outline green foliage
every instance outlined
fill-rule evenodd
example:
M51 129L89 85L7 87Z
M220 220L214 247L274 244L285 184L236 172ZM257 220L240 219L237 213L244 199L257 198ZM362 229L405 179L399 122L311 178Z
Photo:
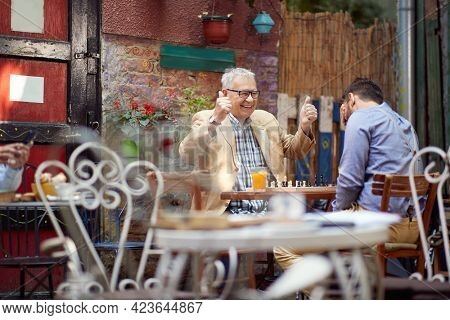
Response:
M199 94L198 87L193 87L188 87L183 89L181 95L177 97L179 102L182 106L181 111L186 114L191 115L203 110L213 109L214 104L208 96Z
M104 116L106 122L113 126L115 128L120 128L120 130L128 136L136 135L139 128L150 128L155 126L162 122L177 122L172 111L171 105L168 103L157 106L148 102L140 103L133 98L129 100L126 98L118 98L112 102L112 106L108 106L105 110Z
M122 155L128 158L138 158L139 156L139 148L136 142L132 140L128 139L125 139L120 142L121 152Z
M396 1L388 0L286 0L286 5L289 11L310 12L316 13L317 12L335 12L344 11L349 12L356 27L363 28L369 27L374 23L375 19L385 19L394 20L396 11Z

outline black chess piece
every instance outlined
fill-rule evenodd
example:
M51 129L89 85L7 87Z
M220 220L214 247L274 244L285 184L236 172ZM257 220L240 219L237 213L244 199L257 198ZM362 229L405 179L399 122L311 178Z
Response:
M315 185L313 186L317 187L318 185L318 177L316 173L314 181Z
M311 183L310 180L307 180L306 182L306 186L309 187L311 187Z
M325 186L324 176L322 175L320 175L320 186Z

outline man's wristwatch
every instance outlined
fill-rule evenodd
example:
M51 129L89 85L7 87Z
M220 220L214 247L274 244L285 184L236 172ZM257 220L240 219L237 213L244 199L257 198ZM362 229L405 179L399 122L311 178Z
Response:
M221 125L221 123L216 121L212 116L209 118L209 123L216 126Z
M216 127L220 125L221 123L218 122L211 116L209 120L209 123L208 130L210 137L215 138L217 134L216 129Z

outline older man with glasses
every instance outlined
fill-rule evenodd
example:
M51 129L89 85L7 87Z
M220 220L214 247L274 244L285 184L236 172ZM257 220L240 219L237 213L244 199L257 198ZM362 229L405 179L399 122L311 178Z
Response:
M194 115L192 122L192 128L189 134L182 142L180 146L180 152L183 158L190 163L195 163L199 169L206 170L212 174L212 178L216 186L202 198L203 208L218 214L224 213L261 215L265 214L267 207L266 201L258 200L220 200L220 193L228 191L244 191L252 186L251 169L257 167L266 167L270 177L284 177L285 169L283 165L285 157L292 159L302 159L308 153L315 141L311 131L311 125L317 118L317 109L308 101L301 107L300 114L301 123L295 135L288 134L281 129L277 120L271 113L256 109L260 91L258 91L254 73L246 69L240 68L234 68L225 71L222 77L222 90L220 90L213 110L202 111Z

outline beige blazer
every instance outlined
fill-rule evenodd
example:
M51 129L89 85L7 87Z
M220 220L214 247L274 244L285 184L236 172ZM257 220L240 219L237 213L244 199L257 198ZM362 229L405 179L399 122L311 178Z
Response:
M202 208L216 214L223 214L230 200L220 200L220 192L232 191L239 167L239 163L236 152L236 145L231 123L228 117L217 127L216 136L212 137L208 130L209 120L213 113L213 109L199 112L193 116L191 132L180 144L180 154L183 160L200 170L206 170L210 175L211 180L202 197ZM300 128L295 135L288 134L281 129L277 120L271 113L261 110L255 110L250 118L252 131L258 142L268 167L276 177L285 177L284 157L292 159L301 159L305 157L315 142L314 137L306 135Z

